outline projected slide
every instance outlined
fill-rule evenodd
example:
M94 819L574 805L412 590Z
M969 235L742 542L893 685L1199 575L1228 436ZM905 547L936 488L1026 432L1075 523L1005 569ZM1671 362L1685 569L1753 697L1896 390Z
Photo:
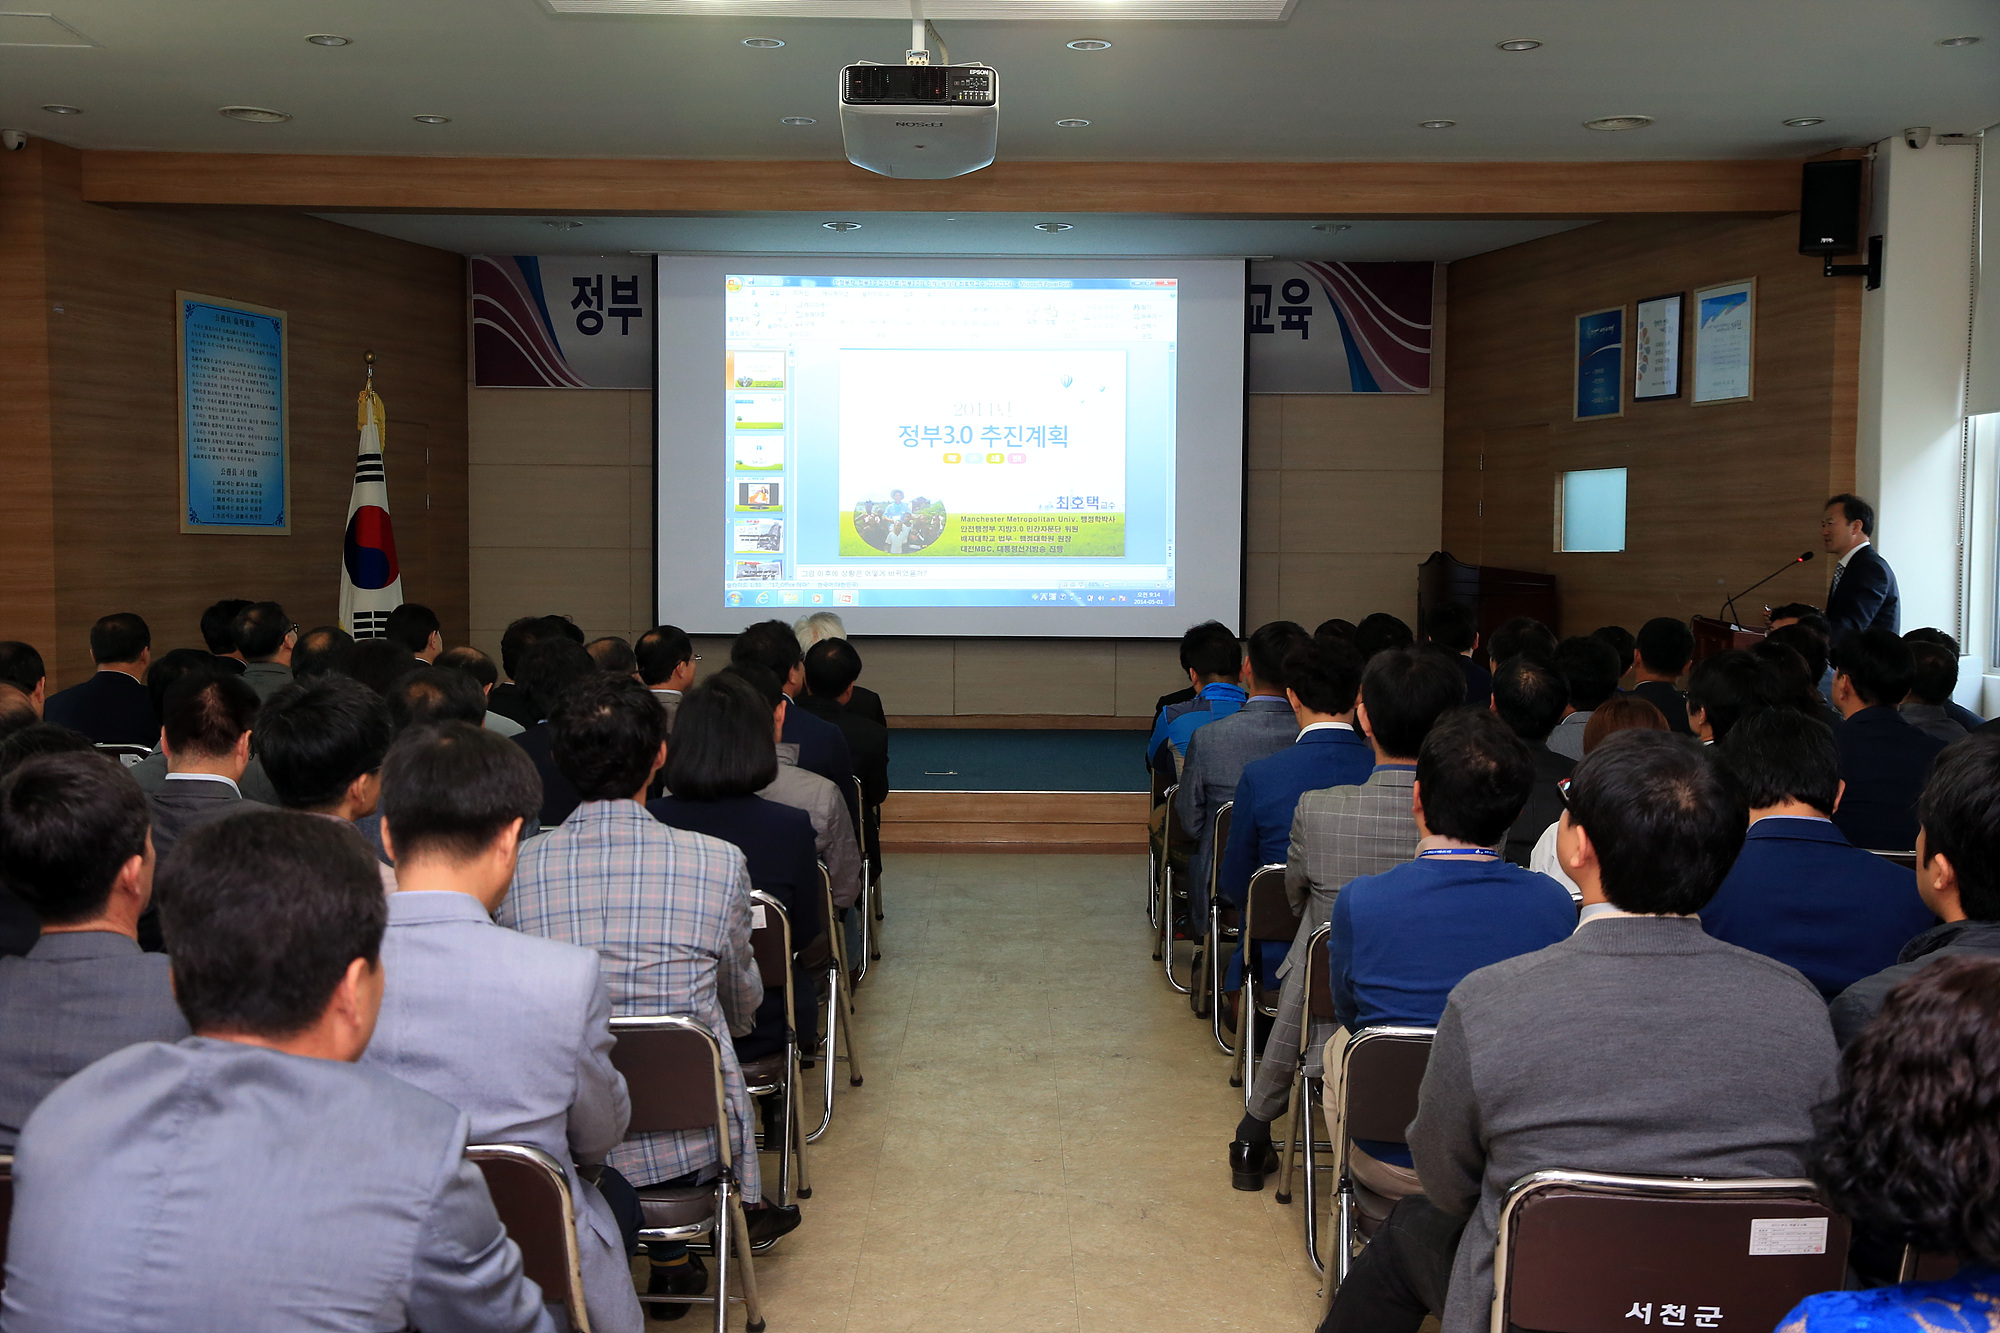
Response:
M714 420L726 483L717 508L724 607L1172 607L1175 603L1174 552L1178 280L1173 278L896 277L730 274L723 279L726 346Z

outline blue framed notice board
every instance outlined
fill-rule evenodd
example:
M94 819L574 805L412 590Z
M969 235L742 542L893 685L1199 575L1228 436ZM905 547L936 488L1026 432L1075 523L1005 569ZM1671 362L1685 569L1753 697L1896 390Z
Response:
M1623 385L1625 307L1620 306L1587 313L1576 317L1573 399L1574 419L1579 421L1623 415Z
M181 532L289 535L289 403L287 317L284 311L187 292L178 292L176 318L178 343Z

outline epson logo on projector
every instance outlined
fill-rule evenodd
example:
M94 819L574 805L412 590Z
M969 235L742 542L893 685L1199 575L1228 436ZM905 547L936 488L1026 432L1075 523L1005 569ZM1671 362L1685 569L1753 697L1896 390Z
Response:
M944 122L932 122L898 121L895 125L900 128L944 128Z

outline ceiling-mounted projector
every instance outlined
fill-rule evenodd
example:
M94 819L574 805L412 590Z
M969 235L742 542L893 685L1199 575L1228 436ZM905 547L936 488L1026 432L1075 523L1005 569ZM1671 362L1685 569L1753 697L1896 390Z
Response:
M840 115L846 156L857 166L890 177L906 179L942 179L960 176L990 165L996 156L998 87L997 72L984 64L896 65L860 64L844 67L839 76Z

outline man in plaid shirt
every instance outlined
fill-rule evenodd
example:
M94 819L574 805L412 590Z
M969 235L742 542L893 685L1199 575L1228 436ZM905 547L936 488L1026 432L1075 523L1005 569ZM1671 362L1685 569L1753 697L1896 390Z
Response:
M730 1037L750 1031L765 988L751 950L751 882L742 852L728 842L667 827L643 807L648 785L666 760L666 716L644 686L627 676L592 675L570 686L549 716L552 758L585 799L560 826L522 846L512 888L498 913L500 925L597 950L616 1016L675 1014L695 1017L719 1037L735 1167L745 1200L762 1199L752 1109ZM630 1136L609 1154L608 1164L635 1186L695 1183L719 1164L711 1135L700 1130ZM705 1273L680 1245L654 1247L653 1291L693 1295L705 1287ZM753 1204L747 1214L752 1241L783 1235L798 1225L798 1208Z

